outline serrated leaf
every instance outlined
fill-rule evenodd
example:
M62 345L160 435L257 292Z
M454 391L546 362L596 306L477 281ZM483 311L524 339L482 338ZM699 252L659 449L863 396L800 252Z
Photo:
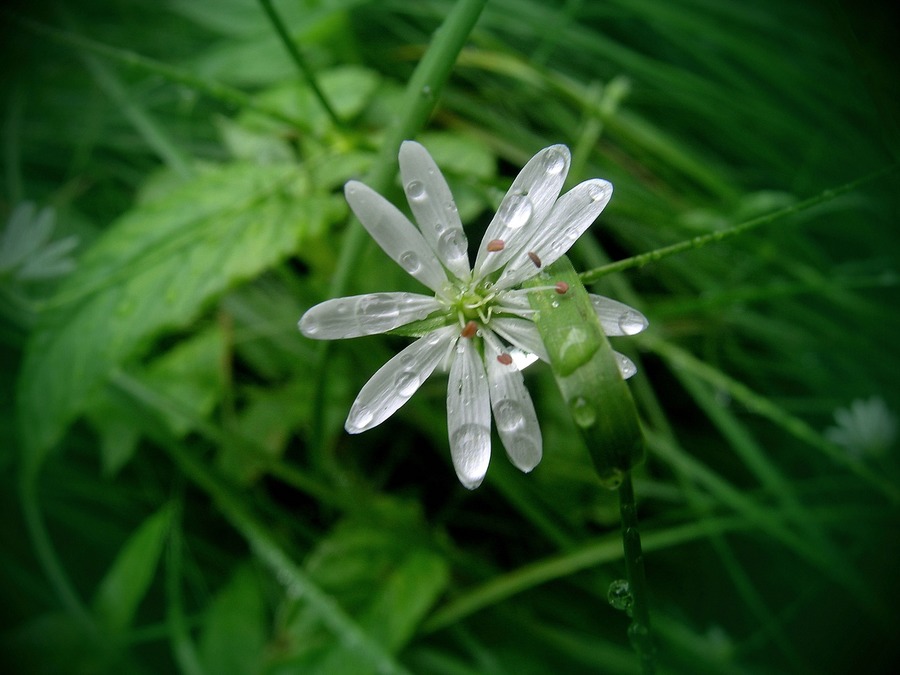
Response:
M153 579L172 519L172 509L168 505L145 521L125 543L113 564L99 585L93 604L94 613L99 623L114 635L123 633L131 624L138 607Z
M135 355L162 331L187 327L212 299L239 281L250 279L296 250L304 238L318 233L335 214L343 212L333 195L303 194L300 173L295 166L260 166L236 164L217 168L188 182L154 202L143 204L114 223L84 256L80 267L54 298L28 345L19 381L18 415L26 462L34 469L72 420L84 410L109 371Z
M564 256L522 286L552 286L560 282L568 285L568 292L561 295L552 290L529 292L529 301L536 312L534 319L548 353L557 384L586 443L601 482L609 488L617 488L626 472L643 460L643 436L631 394L621 375L612 349L599 321L590 299L570 261Z

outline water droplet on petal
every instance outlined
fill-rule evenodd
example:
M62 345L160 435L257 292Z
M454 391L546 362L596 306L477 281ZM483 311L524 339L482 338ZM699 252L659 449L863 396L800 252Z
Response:
M525 423L525 419L523 414L521 405L515 400L505 399L498 402L494 409L494 415L498 430L508 431L512 431L522 427Z
M450 444L453 451L454 465L461 480L466 487L472 488L477 487L486 472L490 457L490 429L478 424L464 424L455 430L450 438Z
M570 408L573 418L578 426L585 428L589 427L594 424L596 417L596 412L595 407L591 405L589 401L583 397L579 397L570 403Z
M398 394L404 398L409 398L415 393L419 386L420 381L417 373L412 371L402 371L397 377L395 381L395 386Z
M372 294L363 296L356 302L356 315L362 318L380 318L385 319L395 317L399 315L399 308L397 302L387 294Z
M547 154L544 160L545 171L549 174L556 175L562 172L566 165L566 159L563 153L558 150L553 150Z
M524 195L510 195L503 203L500 208L498 215L502 223L509 229L518 229L524 226L531 218L533 211L533 206L530 199Z
M592 184L588 191L588 195L593 202L597 202L603 200L607 195L607 190L604 185L596 184Z
M620 315L618 319L618 324L620 328L625 335L634 335L639 333L645 329L648 325L646 319L642 315L635 311L627 310Z
M421 268L421 262L417 254L411 251L407 251L399 256L399 262L405 271L411 274L418 272Z
M456 229L451 229L443 233L438 242L438 248L439 252L444 259L448 261L454 261L467 256L466 245L466 240L462 230Z
M610 604L614 609L629 612L633 604L634 600L630 585L628 581L624 579L618 579L611 582L608 591L607 597Z
M413 180L406 185L406 192L410 200L419 201L424 200L427 196L424 184L421 181Z
M346 425L348 433L357 433L363 430L373 419L374 415L371 410L364 405L353 404Z

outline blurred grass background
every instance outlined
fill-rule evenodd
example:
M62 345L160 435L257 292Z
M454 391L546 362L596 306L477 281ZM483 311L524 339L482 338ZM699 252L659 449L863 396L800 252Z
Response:
M636 673L625 616L606 602L608 583L624 575L614 495L600 488L546 366L526 373L545 436L545 459L532 475L519 475L496 450L485 484L472 494L457 485L447 451L443 377L435 377L390 421L361 436L347 437L341 424L357 390L405 339L373 336L332 346L322 383L312 376L322 352L295 330L303 310L327 297L350 219L339 188L370 170L401 107L405 84L453 2L283 0L273 3L341 123L329 119L257 0L86 0L76 6L22 3L3 19L2 214L7 230L33 233L29 274L6 234L2 286L2 517L0 653L10 672L359 673ZM646 335L615 341L640 366L631 386L647 430L648 458L636 478L661 673L888 673L897 660L898 456L897 173L891 173L748 234L601 279L591 289L634 305L651 319ZM474 242L518 168L546 144L565 143L574 151L569 184L597 175L615 183L614 200L571 255L583 270L747 221L896 164L898 143L896 59L889 40L896 18L886 7L822 2L490 0L441 92L427 126L417 135L445 171ZM419 290L378 248L368 243L351 274L348 291ZM52 246L75 236L74 251Z

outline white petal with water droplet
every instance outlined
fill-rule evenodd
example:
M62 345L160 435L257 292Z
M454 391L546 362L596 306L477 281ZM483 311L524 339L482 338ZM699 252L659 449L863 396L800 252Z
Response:
M406 402L432 373L443 358L458 336L458 327L450 326L433 331L411 344L381 367L362 388L351 407L345 426L347 433L355 434L373 428L388 418Z
M443 307L435 298L419 294L400 292L393 292L351 296L329 300L310 308L299 321L299 329L307 337L315 339L342 339L382 333L424 318Z
M637 373L637 368L633 361L623 354L614 351L614 355L617 361L618 366L623 379L628 379Z
M490 398L484 365L471 339L461 338L457 345L457 351L454 355L450 370L447 401L448 429L452 460L459 480L467 489L474 489L480 485L486 473L490 458L490 423L491 417Z
M623 303L599 295L589 294L590 299L599 318L604 332L608 336L628 336L637 334L646 329L649 323L643 314Z
M496 317L490 321L490 328L514 345L536 356L545 362L549 362L549 356L538 331L533 322L525 319Z
M468 244L452 194L440 170L425 148L421 144L411 141L403 141L399 154L400 173L408 203L424 238L446 268L458 278L467 279L470 273L468 254Z
M502 289L516 285L537 274L537 268L528 253L536 254L544 266L550 265L567 252L572 245L595 220L611 198L613 188L609 182L599 179L591 179L580 184L560 197L542 224L528 233L530 237L526 240L516 242L516 250L510 254L510 261L498 280L496 287Z
M568 148L563 145L554 145L540 151L528 162L513 182L487 229L478 251L474 268L476 278L481 278L502 267L531 238L534 231L542 227L542 223L551 210L560 193L568 171L571 159ZM495 239L504 240L505 246L501 252L487 252L487 243Z
M436 256L419 231L397 208L376 192L367 186L357 181L349 181L345 186L345 196L351 208L365 228L382 249L406 271L412 276L436 292L440 291L447 282L447 277Z
M498 360L499 353L495 347L496 341L485 341L485 360L489 386L491 405L498 433L512 463L522 471L529 472L540 462L542 455L542 439L539 425L531 398L524 384L523 377L514 363L506 366Z

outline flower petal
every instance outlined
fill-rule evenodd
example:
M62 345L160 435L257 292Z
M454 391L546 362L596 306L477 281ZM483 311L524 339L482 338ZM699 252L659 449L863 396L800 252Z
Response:
M623 354L614 351L613 353L617 361L619 369L623 379L628 379L637 373L637 368L633 361Z
M487 229L477 253L475 265L475 276L479 279L502 267L521 248L524 241L530 240L534 231L540 227L558 197L568 172L571 158L568 148L563 145L554 145L540 151L526 164L513 182ZM487 244L495 240L505 242L501 251L488 252Z
M529 238L521 240L496 284L497 288L510 288L531 277L537 272L534 256L544 265L550 265L563 255L599 215L611 198L613 188L611 183L601 179L591 179L580 184L560 197L545 220L537 227L528 232Z
M454 355L450 370L447 402L449 438L453 463L459 480L467 489L474 489L480 485L486 473L490 458L490 397L483 362L471 339L461 338L457 344L457 351Z
M357 181L349 181L345 186L345 196L351 208L370 235L388 255L412 276L436 292L440 291L447 282L447 277L440 263L419 231L398 209L379 194L367 186Z
M549 362L549 357L540 335L534 323L526 319L495 317L490 320L490 328L514 345L530 353L534 354L543 361Z
M637 334L646 329L649 323L643 314L623 303L599 295L589 294L590 299L599 318L604 332L608 336L628 336Z
M351 407L345 426L347 433L355 434L371 429L385 420L409 400L421 385L432 373L443 358L458 335L458 326L448 326L431 332L408 346L379 369L362 388Z
M400 292L392 292L351 296L325 301L309 309L301 318L298 325L301 332L307 337L315 339L342 339L382 333L424 318L444 306L432 297L419 294Z
M407 200L423 236L446 268L459 279L467 280L470 275L467 241L452 194L440 170L425 148L421 144L411 141L403 141L399 154L400 171Z
M524 384L523 376L514 363L505 364L499 360L500 354L495 347L496 341L485 341L485 356L491 404L498 433L512 463L523 472L529 472L540 462L542 455L542 439L539 425L531 398Z

